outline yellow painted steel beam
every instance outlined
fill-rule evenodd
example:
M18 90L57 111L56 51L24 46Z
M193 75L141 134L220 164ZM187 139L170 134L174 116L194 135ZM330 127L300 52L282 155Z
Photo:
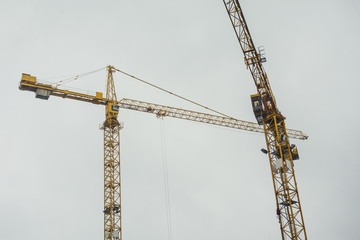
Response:
M121 222L122 218L121 197L121 182L120 159L120 131L122 127L116 119L108 119L103 123L104 137L104 212L104 239L107 240L111 239L122 240L122 227Z
M117 119L119 110L116 104L116 95L113 74L114 70L112 66L108 66L108 73L106 97L107 101L105 111L106 119L103 124L104 136L104 240L122 240L122 228L121 189L120 155L120 131L122 127Z
M264 105L264 110L269 113L277 111L276 107L276 103L269 83L268 78L262 64L260 56L257 52L245 19L238 0L223 0L240 45L244 55L244 60L247 67L251 73L259 94L260 94L262 101Z
M225 127L248 131L256 132L260 133L264 133L264 129L256 123L221 116L204 113L172 107L151 103L135 100L128 99L124 98L118 102L120 108L122 108L144 112L154 114L160 117L170 117L199 122ZM288 132L288 136L295 139L305 140L309 137L301 131L289 129Z
M105 105L109 101L105 98L103 98L103 94L97 91L95 95L94 95L83 93L73 91L65 89L58 88L53 86L49 84L41 83L37 81L36 82L36 77L26 74L22 73L22 78L20 82L19 89L21 90L34 92L36 95L39 90L43 90L48 92L50 94L48 95L53 95L58 97L67 98L80 101L89 102L94 104Z
M291 131L286 129L285 122L285 118L278 109L270 86L268 78L262 63L261 58L256 49L254 44L238 0L223 0L240 45L244 55L245 64L250 71L259 95L260 95L262 103L263 124L267 147L276 200L277 212L279 219L282 239L285 240L289 239L294 240L306 240L307 238L305 227L295 175L291 145L288 138L291 137Z
M119 101L114 102L106 98L102 97L102 93L97 92L97 95L92 95L80 93L63 89L56 88L48 84L39 83L35 81L31 82L22 78L19 88L22 90L36 92L38 88L51 91L50 95L81 101L88 102L101 105L105 105L109 102L116 104L121 108L144 112L154 114L157 116L170 117L205 123L208 124L249 131L260 133L264 133L264 129L256 123L222 116L188 110L141 101L123 98ZM288 129L287 131L290 138L304 140L309 139L307 135L299 130ZM26 74L25 78L30 75Z

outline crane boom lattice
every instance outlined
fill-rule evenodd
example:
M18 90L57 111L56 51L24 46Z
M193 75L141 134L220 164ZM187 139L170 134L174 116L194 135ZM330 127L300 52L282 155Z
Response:
M287 131L285 124L285 117L278 111L274 97L264 68L262 64L261 57L257 52L250 33L238 0L223 0L240 45L244 55L244 61L252 76L260 98L258 102L260 108L257 114L259 124L263 125L267 146L267 151L269 159L276 199L277 211L279 218L282 239L300 240L307 239L304 222L296 180L295 176L293 159L294 153L293 147L289 142L289 131Z
M131 99L124 98L119 101L113 103L118 105L120 108L144 112L157 115L156 116L170 117L192 121L200 122L213 125L260 133L264 133L264 129L256 123L237 119L232 117L227 117L205 113L178 108ZM43 91L48 92L47 100L51 96L66 98L101 105L106 105L111 100L104 98L102 93L98 92L94 95L71 91L54 87L51 85L38 82L35 77L24 73L19 86L20 90L35 92L36 96L39 97L39 92ZM289 138L304 140L308 139L308 136L300 130L287 129ZM34 79L31 81L28 79Z

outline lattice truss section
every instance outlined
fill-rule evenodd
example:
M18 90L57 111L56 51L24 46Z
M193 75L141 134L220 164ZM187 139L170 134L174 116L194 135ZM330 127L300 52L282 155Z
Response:
M307 239L304 224L297 187L293 165L292 153L288 139L291 135L286 132L284 118L277 109L275 100L265 71L262 65L261 58L257 52L248 28L238 0L223 0L244 55L245 63L251 73L259 94L260 94L263 106L263 112L266 117L263 121L272 173L277 205L282 236L283 239Z
M127 109L135 110L154 114L158 116L168 116L183 119L196 121L215 125L262 133L265 131L256 123L236 119L232 117L214 115L176 108L157 104L149 103L137 100L123 99L119 101L113 100L99 96L86 94L55 88L49 85L39 83L29 82L22 79L20 89L35 92L40 89L43 90L50 91L52 95L64 98L68 98L81 101L102 105L106 105L109 103L119 104L119 107ZM303 131L287 129L288 135L290 138L294 138L304 140L309 137L302 132ZM112 75L109 74L108 79L112 80ZM109 96L113 99L116 99L116 97Z
M238 0L223 0L234 29L243 52L244 56L245 63L252 75L255 83L264 105L266 111L271 111L272 108L275 107L275 102L272 91L268 82L268 78L262 65L260 56L257 52L251 36L246 23L244 16L239 4Z
M283 239L295 239L299 240L303 239L307 239L305 229L301 207L297 187L291 150L286 131L284 119L282 116L273 115L273 117L268 118L267 123L264 125L270 163L276 199L278 215L283 237Z
M222 116L214 115L176 108L162 105L124 98L118 102L120 108L134 110L149 113L155 114L159 117L165 117L165 116L199 122L215 125L232 128L243 130L256 132L260 133L264 133L264 129L256 123L250 122ZM304 140L309 137L301 131L288 129L289 137Z
M119 143L120 137L119 133L121 128L121 126L116 119L109 119L105 121L103 126L104 134L104 240L122 240L121 223L121 194L120 161L120 147Z

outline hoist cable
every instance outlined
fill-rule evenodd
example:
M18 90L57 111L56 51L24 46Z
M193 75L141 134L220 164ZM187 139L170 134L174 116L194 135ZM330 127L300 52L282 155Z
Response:
M55 85L57 87L63 84L77 80L80 78L87 76L102 70L106 69L106 67L105 67L92 71L81 74L76 75L74 76L68 77L59 81L52 83L52 85Z
M175 96L186 101L201 107L205 109L209 110L218 114L229 118L234 119L233 117L227 115L215 110L200 104L196 102L181 96L172 92L155 85L144 80L134 76L130 74L115 68L113 68L117 71L134 79L144 83L158 89L167 93Z
M172 240L172 228L171 213L170 194L169 187L168 166L167 162L166 145L166 139L164 122L162 118L160 118L160 125L161 137L162 157L163 172L164 182L165 198L166 216L167 222L168 240Z

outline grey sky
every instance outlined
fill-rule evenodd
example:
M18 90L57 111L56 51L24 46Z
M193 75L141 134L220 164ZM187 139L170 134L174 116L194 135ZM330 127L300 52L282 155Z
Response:
M256 92L251 76L244 64L241 50L221 0L174 1L170 0L136 1L94 0L90 1L0 0L0 67L2 85L0 151L0 239L59 240L85 239L96 240L103 238L103 135L98 126L104 119L104 107L53 97L46 101L35 99L33 94L19 91L17 87L23 72L51 81L59 76L74 75L91 71L110 64L165 88L240 119L254 121L249 95ZM295 170L309 239L356 239L360 218L360 169L358 120L360 116L359 78L360 2L356 0L301 1L267 0L242 0L241 5L256 45L265 47L268 61L265 65L279 108L286 117L288 127L303 130L311 137L306 141L293 141L299 148L301 160L296 162ZM259 150L265 146L265 138L261 135L168 118L163 120L165 130L173 229L173 239L253 239L270 240L281 239L268 160ZM126 126L121 132L121 146L123 209L123 240L147 239L154 240L167 240L165 204L161 151L160 120L149 114L121 110L119 118ZM195 110L202 110L117 74L116 83L118 98L124 97ZM71 86L94 91L105 91L105 71L75 82Z

